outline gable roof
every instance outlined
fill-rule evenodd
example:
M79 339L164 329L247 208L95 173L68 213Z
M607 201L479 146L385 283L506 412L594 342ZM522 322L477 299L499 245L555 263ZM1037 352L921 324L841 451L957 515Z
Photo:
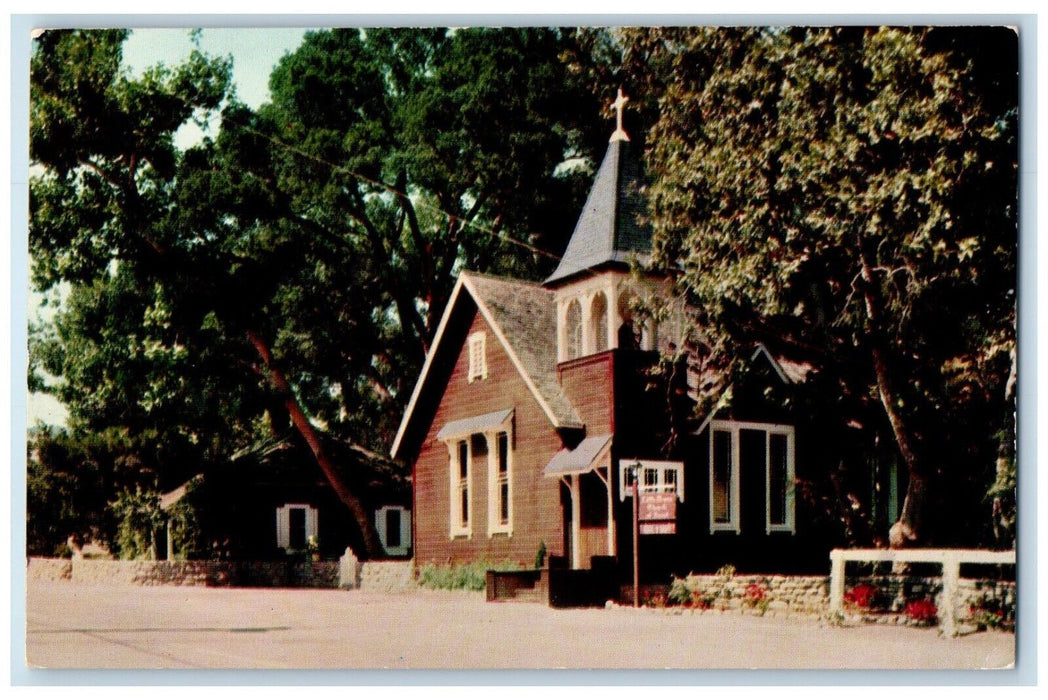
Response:
M471 298L539 404L555 428L581 428L585 426L557 382L555 353L556 323L552 292L534 283L464 271L460 276L447 305L391 448L391 455L396 458L437 354L443 342L447 342L444 336L450 317L461 302L463 292Z
M753 363L762 357L784 385L796 385L803 384L818 370L812 362L793 358L782 352L772 352L764 342L758 342L749 358L749 362ZM708 413L698 428L692 432L697 435L702 433L726 403L728 392L732 385L724 375L705 378L706 386L715 386L719 384L719 396L714 406ZM698 391L704 381L700 379L697 386L688 388ZM697 398L696 394L691 391L693 400Z
M544 281L547 285L564 280L582 272L610 263L628 264L632 258L645 255L651 251L651 229L637 220L645 211L640 163L629 141L613 139L610 143L566 250L556 270Z

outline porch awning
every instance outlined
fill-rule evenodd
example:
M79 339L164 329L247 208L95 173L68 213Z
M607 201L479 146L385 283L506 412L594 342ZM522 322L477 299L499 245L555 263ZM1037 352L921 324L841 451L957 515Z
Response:
M500 427L507 422L514 412L511 408L486 414L461 419L449 422L437 433L436 440L442 440L480 433Z
M613 435L608 434L585 438L573 450L560 449L543 470L543 476L557 476L586 473L596 467L604 465L597 463L604 455L611 442Z

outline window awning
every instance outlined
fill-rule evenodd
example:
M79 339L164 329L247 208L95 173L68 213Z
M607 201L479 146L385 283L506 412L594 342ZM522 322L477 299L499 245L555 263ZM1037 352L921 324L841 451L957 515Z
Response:
M465 418L449 422L437 433L436 438L442 440L480 433L498 428L505 424L513 414L513 408L503 410L477 416Z
M560 449L543 470L543 476L559 476L569 474L579 474L588 472L597 467L606 465L599 462L605 455L613 436L612 434L608 434L585 438L573 449Z

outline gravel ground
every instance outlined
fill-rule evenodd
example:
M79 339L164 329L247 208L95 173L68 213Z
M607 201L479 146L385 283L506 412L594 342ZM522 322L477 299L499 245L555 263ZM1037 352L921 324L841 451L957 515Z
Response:
M91 587L62 582L29 582L26 609L26 657L30 668L121 669L524 669L997 669L1014 665L1015 636L989 631L946 640L934 630L877 626L841 628L798 617L757 617L735 613L697 613L625 608L556 610L532 603L486 603L481 594L425 591L392 595L357 591L180 587Z

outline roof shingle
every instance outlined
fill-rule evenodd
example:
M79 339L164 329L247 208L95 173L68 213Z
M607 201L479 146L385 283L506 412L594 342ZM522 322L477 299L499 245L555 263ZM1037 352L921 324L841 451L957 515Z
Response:
M633 256L641 257L651 251L651 229L639 219L645 210L640 163L629 141L613 140L609 145L566 250L556 270L544 283L548 284L563 280L582 272L610 262L628 264Z
M579 427L583 425L575 409L564 394L557 380L556 369L556 323L553 293L534 283L520 280L503 278L471 272L463 272L469 287L475 294L477 303L489 312L494 322L505 337L511 351L519 360L522 370L527 374L541 398L546 402L560 427Z

